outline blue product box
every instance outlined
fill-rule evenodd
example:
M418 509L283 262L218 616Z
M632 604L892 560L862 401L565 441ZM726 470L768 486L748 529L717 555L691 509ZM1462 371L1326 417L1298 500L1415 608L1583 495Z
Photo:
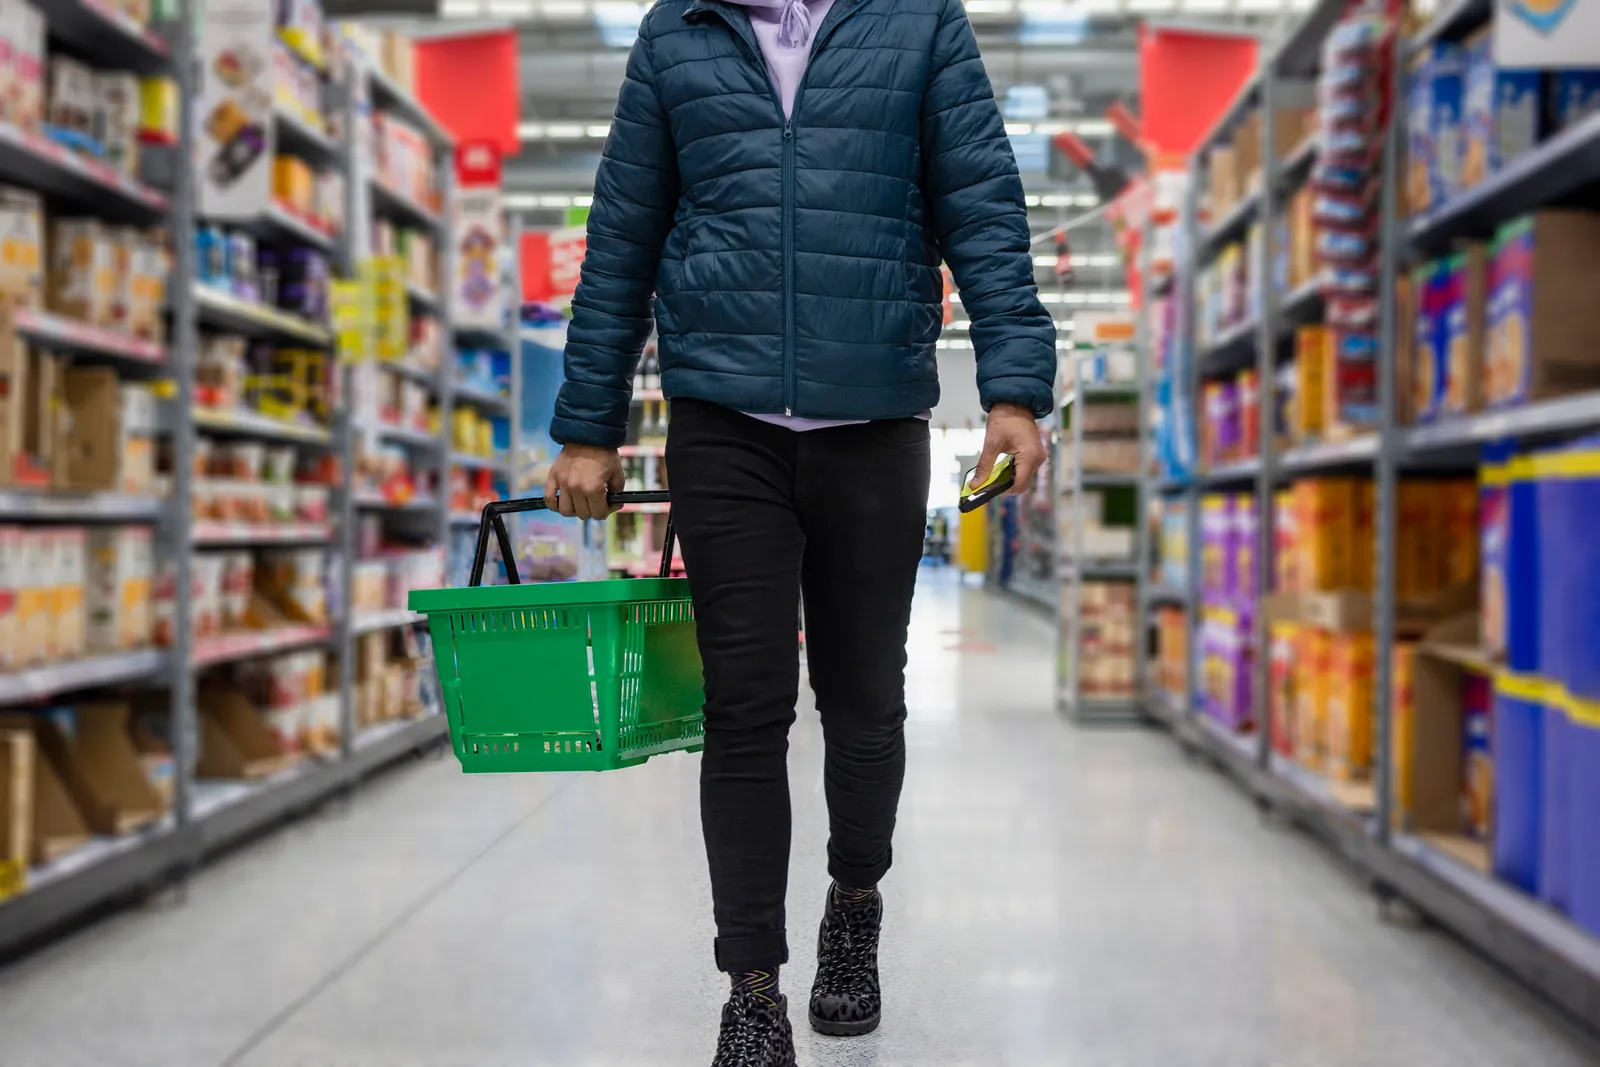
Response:
M1556 71L1551 75L1549 112L1552 133L1568 127L1595 113L1600 112L1600 69L1575 70Z
M1463 114L1460 171L1461 189L1473 187L1515 157L1530 150L1547 135L1543 103L1544 72L1536 70L1508 70L1497 67L1493 58L1492 34L1487 30L1470 40L1464 48Z
M1466 67L1466 51L1459 45L1442 41L1432 47L1428 63L1431 85L1429 94L1428 135L1431 149L1428 159L1428 176L1430 204L1442 204L1461 191L1462 125Z

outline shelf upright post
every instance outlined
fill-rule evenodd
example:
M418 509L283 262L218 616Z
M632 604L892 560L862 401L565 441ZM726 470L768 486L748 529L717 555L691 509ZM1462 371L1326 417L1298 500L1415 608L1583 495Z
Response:
M334 351L335 371L343 387L338 441L341 457L338 530L341 580L340 615L336 625L339 656L338 680L340 704L339 734L342 761L351 760L356 726L354 683L356 657L353 602L357 515L354 472L360 428L355 413L355 368L342 360L336 346ZM353 164L357 117L356 96L360 73L347 64L345 84L333 88L345 135L336 162L344 177L345 224L335 246L338 272L347 278L355 277L359 259L356 227L362 203L360 186Z
M451 219L455 197L455 172L453 148L449 144L434 140L433 145L435 163L440 177L442 208L438 216L438 228L433 236L440 258L439 273L444 282L438 305L438 329L446 347L438 371L437 381L441 437L437 449L439 465L439 507L437 513L437 533L439 548L448 556L451 528L450 498L455 368L457 350L452 321L449 293L454 281L454 262Z
M1393 810L1392 769L1393 734L1392 701L1393 648L1396 636L1396 593L1397 485L1402 443L1397 424L1398 403L1396 373L1399 319L1396 292L1405 241L1399 215L1399 176L1403 131L1391 106L1382 157L1380 215L1380 329L1378 363L1379 437L1376 460L1377 485L1374 522L1376 543L1375 656L1375 683L1376 733L1374 778L1377 819L1375 833L1380 846L1389 845ZM1402 99L1404 80L1402 64L1394 61L1389 89L1393 102Z
M169 224L174 256L169 289L171 306L169 357L176 386L176 410L173 425L173 483L164 526L173 546L176 587L174 594L174 637L171 649L169 729L175 767L173 804L178 832L186 834L193 818L193 786L200 745L193 662L192 589L192 510L195 443L194 400L198 339L194 289L196 277L196 203L193 132L195 128L196 73L200 62L195 50L196 0L178 0L176 20L171 24L169 42L178 97L178 142L172 168L173 183ZM197 837L179 877L200 861Z
M1278 462L1275 410L1279 299L1273 269L1276 258L1276 225L1279 196L1276 167L1277 153L1275 111L1282 86L1275 63L1270 58L1262 63L1261 90L1262 189L1258 220L1261 236L1257 244L1259 259L1252 267L1252 279L1260 290L1256 365L1258 402L1263 410L1259 423L1259 468L1256 480L1256 511L1254 559L1257 605L1252 622L1254 648L1252 700L1258 738L1257 762L1264 768L1269 765L1272 749L1270 696L1271 686L1270 628L1263 605L1273 586L1274 500Z
M1183 201L1183 252L1174 285L1178 319L1174 327L1176 349L1185 353L1182 390L1176 404L1188 406L1190 413L1186 432L1198 443L1198 424L1202 415L1200 361L1195 345L1196 333L1194 303L1201 233L1199 222L1199 193L1201 161L1198 155L1192 163ZM1201 662L1201 530L1200 515L1201 495L1198 471L1198 452L1196 448L1189 451L1190 472L1181 491L1185 504L1187 543L1185 620L1187 630L1184 717L1193 717L1199 713L1199 681Z
M1150 469L1151 450L1149 444L1150 364L1149 347L1151 342L1150 315L1151 268L1154 227L1152 215L1147 215L1142 226L1139 259L1139 275L1145 296L1138 311L1135 351L1137 452L1135 555L1135 614L1136 618L1134 688L1135 699L1142 707L1147 691L1147 655L1149 632L1148 574L1150 566L1149 521L1153 498L1153 480Z
M513 218L506 214L504 226L508 263L500 273L509 290L507 300L509 316L504 333L509 362L508 447L505 472L507 491L513 498L525 495L524 489L516 483L519 466L521 423L522 369L521 332L520 218Z

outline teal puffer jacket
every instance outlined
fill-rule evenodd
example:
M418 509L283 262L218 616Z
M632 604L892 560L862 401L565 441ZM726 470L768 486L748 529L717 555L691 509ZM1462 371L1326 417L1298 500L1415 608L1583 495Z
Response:
M745 411L850 420L912 416L935 405L939 394L934 353L942 322L940 259L949 264L969 315L982 403L1018 402L1041 417L1051 411L1056 362L1053 321L1036 296L1023 187L961 0L838 0L813 35L811 61L786 122L745 11L720 0L659 0L642 21L598 173L552 434L558 442L614 446L625 440L632 378L652 323L652 292L664 391Z

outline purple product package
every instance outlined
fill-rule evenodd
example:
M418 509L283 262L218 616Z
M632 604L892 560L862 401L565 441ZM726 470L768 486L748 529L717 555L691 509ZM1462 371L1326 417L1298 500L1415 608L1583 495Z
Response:
M1226 598L1232 586L1230 541L1231 517L1231 497L1226 494L1209 494L1201 500L1201 546L1202 588L1208 598Z
M1230 591L1232 604L1242 612L1253 617L1253 609L1258 597L1255 553L1258 529L1258 515L1254 495L1247 493L1232 494L1231 506L1231 538L1230 549L1233 584Z

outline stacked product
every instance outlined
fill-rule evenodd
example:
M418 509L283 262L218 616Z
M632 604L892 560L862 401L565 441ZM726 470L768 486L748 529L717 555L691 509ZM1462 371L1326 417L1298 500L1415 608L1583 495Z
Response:
M198 282L240 300L281 310L313 324L325 323L329 312L330 260L326 252L295 243L266 244L241 231L210 224L198 230L196 251Z
M1249 367L1231 377L1206 381L1202 387L1203 418L1199 427L1200 462L1203 469L1212 469L1226 464L1256 457L1260 451L1261 401L1257 372Z
M1395 25L1387 12L1361 7L1343 16L1324 42L1319 100L1319 155L1312 181L1315 197L1311 207L1317 263L1327 298L1326 323L1330 333L1330 368L1324 373L1326 412L1322 432L1332 436L1374 426L1377 414L1380 249L1379 240L1383 135L1393 106L1388 89L1395 49Z
M197 540L225 540L232 536L264 536L273 531L328 534L330 518L329 465L320 459L302 458L293 446L272 446L249 440L214 441L207 437L197 437L193 444L194 476L191 501Z
M95 655L127 652L151 644L149 600L152 573L151 528L147 526L109 526L89 528L65 526L0 527L0 671L13 671Z
M352 565L351 611L356 614L384 612L403 609L409 590L435 588L444 585L443 553L436 548L420 549L397 546L363 547L360 559Z
M424 653L416 632L411 627L364 635L359 639L355 704L355 721L358 730L391 720L414 717L424 710L421 689L424 667Z
M1202 620L1198 639L1201 670L1201 710L1228 730L1241 733L1254 727L1253 697L1254 623L1258 597L1254 550L1258 512L1253 494L1232 493L1204 495L1200 502Z
M335 366L327 351L283 346L224 333L207 333L201 337L195 392L197 407L225 419L237 413L253 413L281 423L319 431L330 425L335 394Z
M1079 599L1079 661L1081 695L1088 700L1133 700L1135 693L1138 618L1136 610L1136 587L1129 582L1083 581Z
M193 553L190 566L191 626L196 640L297 626L324 627L330 625L328 553L322 546L257 550L201 551ZM157 565L153 588L154 638L158 644L170 644L175 637L177 578L176 563L165 557Z

